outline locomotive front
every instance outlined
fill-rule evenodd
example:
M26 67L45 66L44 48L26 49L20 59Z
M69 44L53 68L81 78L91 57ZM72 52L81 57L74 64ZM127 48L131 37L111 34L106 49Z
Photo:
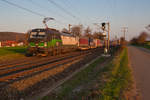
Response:
M27 56L38 55L46 55L47 51L47 37L46 30L44 29L34 29L29 32L28 33L28 41L27 39L28 43L28 45L27 54L26 52Z

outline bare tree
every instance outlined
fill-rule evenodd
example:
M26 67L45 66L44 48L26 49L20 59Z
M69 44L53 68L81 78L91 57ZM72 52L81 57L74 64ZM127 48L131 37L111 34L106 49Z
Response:
M102 32L94 32L93 36L94 38L104 40L104 34L103 36Z
M150 23L147 27L146 25L146 28L149 32L150 30Z
M138 39L135 37L131 39L130 42L130 43L134 45L139 43L137 43Z
M71 33L76 36L81 36L83 27L82 25L76 25L71 28Z
M149 35L145 32L142 32L139 36L137 40L138 44L144 44L146 40L146 39L148 36Z
M91 35L92 31L89 26L84 30L84 36L91 37L92 37L92 33Z

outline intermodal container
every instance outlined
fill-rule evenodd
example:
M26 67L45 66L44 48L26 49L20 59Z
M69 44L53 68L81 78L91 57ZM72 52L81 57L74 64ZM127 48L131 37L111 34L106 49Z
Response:
M81 37L79 40L79 46L89 46L89 39L85 37Z

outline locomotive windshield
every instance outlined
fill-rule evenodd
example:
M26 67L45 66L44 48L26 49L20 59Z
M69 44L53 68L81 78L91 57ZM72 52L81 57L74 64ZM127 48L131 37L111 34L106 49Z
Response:
M38 32L31 32L30 37L31 38L45 38L45 32L40 32L36 31Z

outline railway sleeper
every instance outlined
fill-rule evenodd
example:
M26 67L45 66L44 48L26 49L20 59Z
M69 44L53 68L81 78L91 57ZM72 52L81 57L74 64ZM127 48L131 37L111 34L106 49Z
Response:
M52 79L55 83L57 80L57 79L55 75L50 77L52 78Z
M59 79L63 78L65 76L61 73L59 74L58 74L55 76Z

